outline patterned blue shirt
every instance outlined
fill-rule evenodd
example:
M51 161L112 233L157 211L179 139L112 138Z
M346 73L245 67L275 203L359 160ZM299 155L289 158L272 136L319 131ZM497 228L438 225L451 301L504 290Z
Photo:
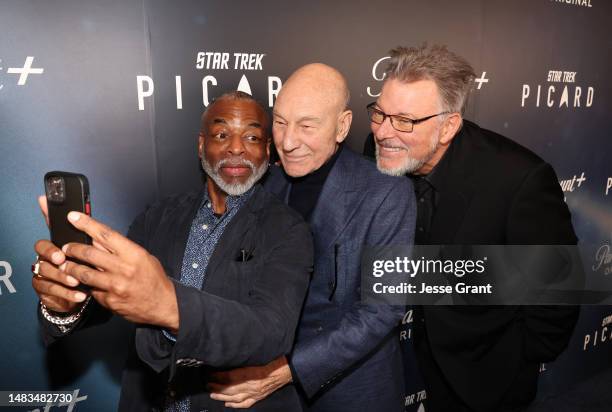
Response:
M225 229L231 220L252 195L255 188L251 188L241 196L228 195L226 199L226 210L222 216L215 215L207 189L205 191L198 212L192 223L183 259L181 272L180 283L199 289L202 288L205 277L206 268L214 250ZM177 400L166 398L165 412L189 412L190 408L189 398ZM176 337L163 330L164 335L172 341L176 341Z

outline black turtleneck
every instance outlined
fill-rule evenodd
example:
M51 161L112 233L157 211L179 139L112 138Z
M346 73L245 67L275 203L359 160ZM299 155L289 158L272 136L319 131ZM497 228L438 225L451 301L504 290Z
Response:
M307 175L297 178L290 178L291 187L288 204L302 215L305 220L308 221L315 207L323 186L341 151L343 146L339 144L339 147L331 158L318 169Z

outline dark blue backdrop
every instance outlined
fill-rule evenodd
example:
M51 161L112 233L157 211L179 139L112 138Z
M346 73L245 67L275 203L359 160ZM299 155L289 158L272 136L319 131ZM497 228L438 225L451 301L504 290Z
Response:
M548 0L496 1L312 1L308 2L258 1L123 1L65 0L52 2L38 1L0 2L0 168L0 226L0 390L64 389L79 392L78 410L107 411L116 407L129 325L120 319L69 338L49 354L42 347L36 329L36 298L31 288L29 267L34 258L33 242L48 235L36 204L44 173L56 169L82 172L90 178L94 216L124 232L132 218L151 200L202 185L195 148L200 114L210 98L236 88L249 91L270 106L281 83L297 67L316 60L335 66L348 77L355 119L348 144L360 152L369 128L364 108L378 94L384 62L376 64L392 46L442 42L471 61L479 76L466 117L529 146L554 166L565 190L577 232L585 248L585 266L589 280L612 282L610 191L612 184L609 125L612 93L612 45L609 26L612 4L601 0L572 2ZM605 375L612 359L611 307L585 307L568 350L556 362L543 366L538 408L546 410L550 402L562 402L570 409L592 410L606 398ZM406 400L407 410L417 410L425 393L409 359L407 371L411 383ZM410 346L410 319L408 315L401 339ZM254 55L251 64L240 65L242 54ZM550 72L563 72L559 82ZM227 52L227 66L220 63Z

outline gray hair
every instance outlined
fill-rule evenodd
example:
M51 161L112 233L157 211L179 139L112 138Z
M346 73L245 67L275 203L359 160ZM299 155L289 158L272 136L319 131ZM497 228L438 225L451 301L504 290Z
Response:
M403 82L411 82L421 80L431 80L435 82L439 91L443 109L448 111L464 113L472 83L476 76L473 68L466 59L448 50L446 46L436 45L429 47L425 44L419 47L398 47L390 51L390 58L385 73L385 79L396 79Z

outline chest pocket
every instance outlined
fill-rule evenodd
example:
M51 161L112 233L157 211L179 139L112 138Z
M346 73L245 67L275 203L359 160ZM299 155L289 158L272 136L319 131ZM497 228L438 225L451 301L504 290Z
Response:
M332 278L330 282L330 292L331 300L341 305L349 305L359 298L360 294L361 275L360 270L360 263L363 244L359 241L352 241L335 244L332 251Z
M254 258L245 262L231 260L225 265L223 265L223 269L218 268L218 272L215 276L214 288L218 290L215 294L224 298L244 303L247 303L250 298L257 275L258 261Z

